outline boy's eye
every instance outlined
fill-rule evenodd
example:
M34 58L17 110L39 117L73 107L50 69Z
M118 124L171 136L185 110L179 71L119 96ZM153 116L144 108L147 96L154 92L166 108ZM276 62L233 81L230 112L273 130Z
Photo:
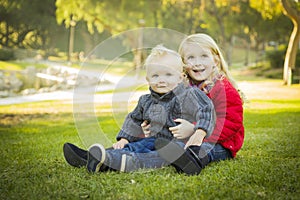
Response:
M208 57L208 55L207 54L203 54L202 57Z
M153 73L152 78L157 78L158 76L158 74L154 74Z
M166 76L172 76L172 74L171 73L167 73Z
M187 60L191 60L194 59L194 56L189 56L188 55Z

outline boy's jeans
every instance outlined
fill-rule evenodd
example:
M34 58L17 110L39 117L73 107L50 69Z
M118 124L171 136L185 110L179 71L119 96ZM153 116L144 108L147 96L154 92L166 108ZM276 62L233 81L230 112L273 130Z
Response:
M170 164L159 156L157 151L155 151L154 146L154 138L146 138L131 144L123 149L107 149L106 152L107 159L105 160L104 164L114 170L128 172L135 171L139 169L160 168L166 166ZM230 152L219 144L204 143L200 146L208 153L209 162L219 161L227 159L232 158ZM186 145L182 142L177 142L180 146L184 147ZM143 147L145 144L145 148Z
M157 151L155 151L154 144L155 140L154 136L149 138L144 138L136 142L129 143L122 149L107 149L106 152L107 159L105 160L104 164L114 170L121 171L129 172L131 171L135 171L139 169L152 168L160 168L169 164L169 163L160 157Z

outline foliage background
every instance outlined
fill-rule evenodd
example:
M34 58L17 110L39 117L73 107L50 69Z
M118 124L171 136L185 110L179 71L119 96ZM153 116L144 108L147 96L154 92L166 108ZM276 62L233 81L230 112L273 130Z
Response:
M290 33L293 27L292 22L280 11L280 1L275 1L270 5L262 3L266 1L241 1L233 0L229 1L217 0L176 0L156 0L152 1L142 0L135 1L127 0L105 0L101 1L87 0L83 2L79 0L46 0L42 2L37 0L28 1L18 0L0 0L0 47L5 48L23 48L41 50L45 51L44 56L56 54L61 51L68 52L69 30L71 22L75 23L75 34L74 51L77 52L83 51L87 54L100 42L112 35L127 30L144 26L148 27L169 28L187 34L199 32L204 32L211 35L227 50L229 45L239 45L245 48L251 48L258 52L263 51L270 41L274 41L276 45L287 44ZM227 56L228 62L230 62L230 52L228 49ZM235 37L242 39L235 44Z

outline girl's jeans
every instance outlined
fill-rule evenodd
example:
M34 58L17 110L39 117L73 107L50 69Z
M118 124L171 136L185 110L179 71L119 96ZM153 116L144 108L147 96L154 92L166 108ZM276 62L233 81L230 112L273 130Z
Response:
M206 142L203 142L201 146L201 147L208 155L209 163L212 162L217 161L224 160L232 158L232 156L229 150L224 148L223 146L219 144L215 144Z
M141 169L160 168L166 166L170 164L159 156L158 152L154 148L154 144L155 138L146 138L137 142L131 143L126 147L122 149L106 149L106 158L104 164L111 169L119 171L128 172L135 171ZM208 154L209 162L219 161L227 159L232 158L230 152L219 144L213 144L205 142L200 147ZM186 145L182 142L177 142L180 146L184 147Z

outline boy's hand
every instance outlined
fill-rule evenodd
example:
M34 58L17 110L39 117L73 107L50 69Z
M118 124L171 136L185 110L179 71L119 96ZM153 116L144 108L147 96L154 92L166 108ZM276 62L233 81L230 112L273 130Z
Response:
M169 130L171 131L175 138L180 139L184 139L191 136L194 132L194 125L186 120L182 119L175 119L174 121L181 124L178 125L173 127L170 127Z
M201 129L197 129L199 130L196 130L194 134L190 137L185 146L186 149L188 146L195 145L200 146L202 144L203 140L206 135L206 132Z
M150 137L151 134L150 129L150 124L146 119L141 125L143 132L145 136L146 137Z
M119 141L113 144L113 148L116 149L120 149L124 148L124 146L128 143L130 142L126 139L125 138L121 138Z

